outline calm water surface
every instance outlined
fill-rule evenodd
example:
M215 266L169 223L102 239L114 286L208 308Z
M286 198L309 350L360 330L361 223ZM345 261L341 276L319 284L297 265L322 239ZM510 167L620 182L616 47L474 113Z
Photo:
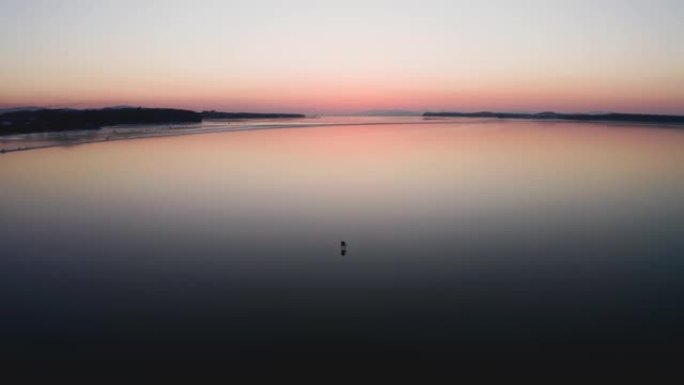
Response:
M532 354L549 357L600 352L607 358L633 354L675 356L682 353L684 308L684 130L640 125L454 119L424 124L414 118L387 125L340 125L240 131L116 141L0 154L0 282L2 354L6 357L61 359L180 357L190 358L337 357L447 357ZM347 242L346 256L339 254L342 240Z

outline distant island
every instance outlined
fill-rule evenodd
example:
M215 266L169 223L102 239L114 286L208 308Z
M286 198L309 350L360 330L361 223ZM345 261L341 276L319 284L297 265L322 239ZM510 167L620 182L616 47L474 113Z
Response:
M565 120L580 121L599 121L622 122L664 123L684 124L684 116L676 115L633 114L627 113L611 113L589 114L568 114L552 112L528 113L480 112L471 113L457 112L427 112L422 115L425 117L461 117L484 118L513 119Z
M187 110L162 108L127 108L112 108L79 110L73 109L49 109L23 110L7 112L0 115L0 133L23 133L94 129L98 129L104 126L127 124L191 123L201 122L202 118L199 113Z
M401 116L399 117L408 116L420 116L421 112L407 110L395 109L389 109L385 110L369 110L363 111L354 115L371 116Z
M202 118L207 119L268 119L291 118L305 118L306 116L302 114L284 113L259 113L237 112L221 112L211 110L213 111L202 111L201 114Z
M197 112L189 110L165 108L148 108L123 106L98 109L51 109L35 107L19 108L4 111L0 111L0 135L7 134L46 132L55 132L73 130L96 130L106 126L130 124L200 123L205 119L255 119L278 118L304 118L302 114L226 112L209 111Z

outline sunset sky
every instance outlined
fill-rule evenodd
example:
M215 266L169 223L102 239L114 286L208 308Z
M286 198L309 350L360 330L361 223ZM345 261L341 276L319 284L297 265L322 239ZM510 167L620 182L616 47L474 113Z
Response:
M297 111L307 113L345 113L372 109L537 111L550 110L568 112L615 111L684 114L684 0L464 1L451 0L391 1L351 0L338 1L266 0L234 1L202 0L93 1L89 0L0 0L0 107L31 105L69 107L93 107L119 104L241 111Z

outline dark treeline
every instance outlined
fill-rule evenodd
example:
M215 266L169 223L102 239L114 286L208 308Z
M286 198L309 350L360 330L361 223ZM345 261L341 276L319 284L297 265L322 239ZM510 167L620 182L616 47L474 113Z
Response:
M306 115L298 114L266 113L232 113L212 111L205 111L201 113L189 110L162 108L123 107L125 108L112 108L77 110L73 109L25 109L2 112L0 110L0 134L7 134L77 130L91 129L95 130L105 126L110 126L126 124L198 123L204 119L252 119L275 118L302 118Z
M427 112L422 115L428 117L464 117L487 118L512 119L553 119L564 120L587 121L637 122L658 123L669 123L684 124L684 116L674 115L633 114L623 113L587 114L567 114L552 112L532 113L534 114L518 113L484 112L467 113L459 112Z
M280 113L258 113L236 112L221 112L211 110L213 111L205 111L201 112L202 118L207 119L262 119L285 118L303 118L306 116L302 114Z
M8 112L0 115L0 133L20 133L77 130L84 129L98 129L104 126L127 124L148 124L202 122L201 114L193 111L177 109L157 108L107 108L103 109L76 110L72 109L50 109L28 110Z

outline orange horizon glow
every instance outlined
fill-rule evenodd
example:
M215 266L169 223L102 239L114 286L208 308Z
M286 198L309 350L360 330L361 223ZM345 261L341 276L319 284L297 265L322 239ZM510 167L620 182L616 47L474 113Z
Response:
M325 113L350 113L371 110L408 110L417 112L434 111L528 111L584 112L599 111L674 114L684 114L684 102L677 98L656 94L646 95L642 94L634 95L611 92L600 93L595 91L587 94L563 90L536 91L521 89L490 89L457 91L399 90L368 88L345 89L281 90L262 90L235 95L226 92L186 94L142 93L127 92L108 94L96 94L63 96L23 98L0 98L0 108L10 108L26 106L89 108L96 108L119 105L184 108L194 110L218 110L233 111Z
M586 112L603 111L672 114L684 114L684 49L679 37L684 35L684 3L672 0L621 2L578 0L573 2L499 1L477 4L467 1L394 2L378 0L321 3L295 0L285 5L272 0L255 0L254 4L231 4L209 0L200 7L191 1L175 0L143 5L129 0L94 2L67 0L45 9L20 0L7 0L0 5L0 14L7 16L0 35L0 85L0 108L31 106L89 108L122 105L183 108L199 110L295 112L319 114L350 113L376 109L398 109L414 111L528 111Z

